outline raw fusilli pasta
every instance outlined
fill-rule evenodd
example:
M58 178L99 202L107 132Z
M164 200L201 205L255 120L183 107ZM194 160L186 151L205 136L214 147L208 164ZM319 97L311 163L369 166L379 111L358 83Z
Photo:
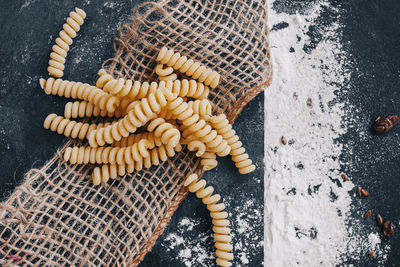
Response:
M141 139L140 141L129 146L125 147L99 147L95 148L89 147L69 147L65 150L64 155L64 159L72 164L85 164L89 163L96 164L108 164L106 163L122 165L134 163L132 162L137 161L143 161L143 158L151 156L147 150L151 147L151 143L145 139Z
M86 13L81 9L75 7L75 11L70 12L65 24L63 26L63 30L59 34L55 41L56 43L52 48L53 51L50 55L48 71L50 75L59 78L63 76L64 65L66 60L65 59L69 50L69 46L73 43L72 39L76 37L76 33L80 30L80 26L84 23L84 19L86 18Z
M216 159L216 155L214 152L210 152L206 150L206 152L201 156L201 160L200 162L203 167L204 170L207 171L208 171L214 168L218 165L218 161Z
M178 96L183 97L189 97L197 99L205 99L208 97L209 93L209 88L202 83L200 82L196 82L195 80L191 80L183 79L184 80L166 81L167 85L165 85L169 88L172 88L172 92Z
M167 100L171 100L176 97L168 90L164 87L159 87L155 93L151 93L148 98L144 98L135 105L133 109L129 111L127 115L111 127L107 127L96 130L90 133L89 138L88 138L90 146L95 147L107 144L112 144L114 140L118 141L123 137L127 137L130 133L134 133L137 129L145 124L157 114L161 111L161 108L167 105Z
M242 142L239 141L239 137L236 135L235 130L233 130L231 125L224 114L216 116L212 116L210 119L211 124L216 130L228 143L231 149L230 153L235 164L241 174L246 174L251 172L255 170L255 165L253 165L251 160L245 150L242 146Z
M67 137L78 138L82 140L87 138L90 132L98 128L110 125L112 125L111 123L101 124L92 124L73 121L57 115L53 113L48 115L45 120L43 125L45 129L50 129L50 130L59 134L63 134Z
M122 78L115 79L102 68L98 73L100 77L99 78L96 83L96 87L103 89L106 92L116 96L123 97L131 101L148 97L151 93L155 93L159 86L159 84L153 81L150 85L147 81L142 83L138 81L126 80Z
M114 112L107 112L107 110L103 110L98 107L99 106L93 105L93 104L86 101L76 101L74 102L69 102L65 105L64 112L64 117L68 119L71 118L75 118L96 117L100 116L103 117L121 117L121 111L118 107Z
M155 67L155 71L159 77L159 80L162 81L174 81L177 79L177 75L174 73L173 72L173 68L171 67L163 68L163 64L159 64Z
M233 260L233 254L230 252L233 248L231 244L230 230L227 226L229 225L229 221L227 219L228 213L224 211L225 207L224 203L218 203L222 197L218 194L213 194L215 189L211 186L206 186L206 181L202 179L198 180L199 178L197 174L190 174L185 180L184 185L188 187L189 191L196 194L197 198L200 198L210 212L210 215L212 218L213 229L214 235L217 259L216 260L217 265L222 266L230 266L232 265L230 261Z
M212 114L212 107L210 102L206 99L202 99L202 100L191 101L187 102L190 107L192 108L194 113L200 115L201 118L207 121L209 120L209 118Z
M120 168L125 168L126 173L131 173L135 170L142 170L142 167L149 168L153 165L158 165L162 162L166 161L170 157L175 156L176 152L180 152L182 148L179 143L175 148L170 147L163 145L154 148L149 151L150 155L151 156L143 158L144 159L140 161L135 161L129 164L122 165L114 164L105 164L100 167L95 167L92 174L93 183L96 185L100 184L100 182L106 183L109 178L115 179L116 175L116 170Z
M154 132L144 132L146 133L131 134L127 137L123 137L118 141L114 141L111 145L114 147L124 147L132 145L138 142L142 139L146 139L151 143L151 147L149 148L153 148L156 146L160 146L162 145L161 138L156 136Z
M84 83L69 81L60 79L48 78L47 80L43 79L40 79L40 85L44 90L46 94L51 95L49 94L63 96L67 98L79 99L87 101L97 106L101 109L110 112L114 112L120 103L119 99L106 93L102 90L94 86Z
M198 114L194 114L193 110L188 103L184 101L180 96L174 100L168 102L167 107L172 114L175 119L182 121L183 127L181 128L186 128L181 135L185 138L191 134L195 135L199 140L205 143L210 150L220 156L225 156L229 154L230 148L227 143L216 131L212 130L212 127L203 120L199 120L200 118Z
M175 147L179 143L181 136L180 131L175 127L171 124L167 122L165 122L165 120L161 118L155 118L148 124L147 129L150 132L154 132L156 137L160 138L162 143L170 147Z
M191 59L189 59L185 56L181 56L180 53L175 53L174 50L163 47L160 51L158 55L156 60L161 63L166 65L190 77L192 77L200 82L204 83L205 85L209 85L214 89L218 84L220 79L220 75L215 71L202 65L198 62L196 62Z

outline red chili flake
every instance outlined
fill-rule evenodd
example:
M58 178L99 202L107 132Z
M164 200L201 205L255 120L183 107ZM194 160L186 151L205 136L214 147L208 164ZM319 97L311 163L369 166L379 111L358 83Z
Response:
M308 98L306 104L307 102L307 106L309 107L312 107L313 105L312 99L310 98Z
M374 255L374 251L370 251L368 255L370 259L372 259Z
M367 219L372 215L372 211L370 210L369 210L365 213L364 218Z
M369 196L369 194L367 190L363 189L361 189L362 196L363 195L367 197Z
M341 176L341 178L345 181L350 181L350 179L346 174L342 173Z
M288 144L287 143L286 139L283 135L281 138L281 143L284 145Z

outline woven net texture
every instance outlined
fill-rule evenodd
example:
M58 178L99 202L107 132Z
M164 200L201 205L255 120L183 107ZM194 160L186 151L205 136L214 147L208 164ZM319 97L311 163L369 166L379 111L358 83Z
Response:
M62 159L63 150L74 142L69 140L60 148L52 159L40 169L32 169L26 175L24 183L18 187L8 200L0 204L0 265L49 266L114 266L137 265L150 250L164 229L179 204L188 194L182 183L187 174L195 172L202 176L199 160L185 149L163 164L116 179L103 186L93 186L90 177L91 166L71 165ZM183 0L179 1L163 1L142 4L135 10L130 24L122 25L114 42L115 56L104 63L103 67L116 77L124 77L141 81L151 81L157 78L154 72L155 59L160 48L165 45L218 71L221 75L220 85L212 91L209 97L216 113L225 112L232 123L246 104L270 83L271 75L267 22L267 6L265 1L241 0Z

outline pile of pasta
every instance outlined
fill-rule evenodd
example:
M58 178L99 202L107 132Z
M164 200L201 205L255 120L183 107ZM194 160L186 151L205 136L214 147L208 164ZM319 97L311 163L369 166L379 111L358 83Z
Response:
M162 163L186 147L201 159L202 168L207 171L217 167L217 156L223 157L230 154L240 173L245 174L256 170L238 137L224 114L214 114L211 102L208 99L209 92L218 86L220 75L215 71L166 47L161 48L156 59L155 71L158 76L158 81L138 81L114 77L101 68L98 73L99 77L94 85L61 79L68 50L86 16L83 10L76 8L67 19L50 56L48 71L52 77L40 80L40 85L48 95L56 95L78 100L65 104L64 116L49 114L44 121L44 128L69 137L87 141L88 145L68 147L64 154L64 159L72 164L95 164L92 174L93 185L97 185L138 170ZM195 173L186 178L185 185L201 199L209 210L213 221L217 252L217 264L221 266L231 266L230 262L233 258L231 242L229 224L224 204L217 204L221 197L213 194L214 188L206 186L205 180L199 180ZM76 119L106 117L108 122L100 123L87 123ZM179 79L181 73L186 79Z

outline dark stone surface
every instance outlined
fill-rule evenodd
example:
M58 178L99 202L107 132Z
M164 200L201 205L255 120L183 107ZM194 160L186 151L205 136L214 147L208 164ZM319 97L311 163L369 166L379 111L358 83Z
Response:
M51 47L69 11L76 6L83 8L89 16L69 52L66 65L65 79L93 82L102 62L112 55L112 40L120 23L128 21L136 1L82 1L16 0L0 2L0 25L1 33L0 60L0 197L4 200L23 179L23 174L32 167L40 167L51 157L64 138L43 129L42 123L47 114L53 112L61 114L66 100L58 97L46 96L38 85L38 79L47 75L46 68ZM374 119L381 114L400 114L400 92L397 88L399 81L400 51L399 47L400 23L400 2L395 0L380 1L372 0L337 1L331 0L332 4L341 10L340 23L344 26L343 39L345 48L352 56L358 70L353 73L348 97L356 108L353 113L358 123L340 140L352 148L354 152L344 151L343 160L352 163L352 167L344 169L354 182L368 189L371 197L355 203L361 207L367 206L375 212L379 212L384 218L398 222L400 217L399 195L400 177L400 125L387 135L379 136L370 131L366 138L359 139L360 130L369 130ZM263 208L263 96L258 96L241 114L234 126L242 138L245 145L258 167L254 175L240 176L228 158L221 159L219 167L204 176L226 200L227 208L233 218L246 199L253 199L254 205L247 209L258 210L262 216L245 218L253 225L252 233L262 240L263 232L262 220ZM168 250L168 244L163 241L171 233L176 233L179 222L183 218L191 218L202 222L186 238L189 242L202 232L211 233L211 223L205 208L199 200L190 195L179 207L166 230L157 242L152 252L147 255L141 266L183 266L177 251ZM238 227L233 221L235 243L249 244L250 249L245 249L250 266L260 266L263 260L263 249L258 240L242 240L244 235L235 232ZM273 7L286 12L300 12L315 1L295 1L281 0ZM400 255L400 236L396 233L392 238L382 240L392 246L386 266L396 266ZM375 266L376 262L368 260L367 256L360 262L351 262L357 266ZM321 26L329 22L335 14L326 13L321 20ZM377 230L374 219L367 222L372 232ZM207 251L211 254L213 242L207 242ZM318 36L314 36L314 42L318 42ZM236 259L236 264L240 264L240 260ZM235 252L239 253L240 249L236 248Z
M39 77L47 77L47 65L51 48L69 12L76 6L84 9L87 13L87 18L72 46L68 54L64 79L93 83L96 78L96 74L102 62L113 54L112 41L120 24L128 21L134 7L139 1L95 0L63 1L35 0L17 0L0 2L0 24L1 34L0 57L0 196L2 201L10 195L15 187L23 181L23 174L32 167L41 167L54 153L65 138L42 128L43 120L50 113L63 114L63 106L68 100L58 97L45 95L38 83ZM219 167L205 175L206 179L224 199L231 218L235 218L239 215L251 225L251 240L243 239L244 235L237 233L238 223L233 221L234 244L247 245L242 249L236 247L236 251L245 253L250 266L260 266L263 258L263 174L263 96L259 95L241 114L234 126L257 166L257 171L249 175L240 175L229 158L220 159ZM203 204L193 196L189 196L180 206L163 235L158 240L152 252L147 255L141 266L185 266L178 256L179 251L167 250L163 240L168 234L176 231L177 223L185 217L202 221L186 238L194 242L200 233L211 235L211 220ZM210 256L214 250L212 242L207 242L205 251ZM245 200L251 200L251 205L243 206ZM235 263L241 266L241 261L236 257ZM213 264L214 260L210 259L205 263Z

